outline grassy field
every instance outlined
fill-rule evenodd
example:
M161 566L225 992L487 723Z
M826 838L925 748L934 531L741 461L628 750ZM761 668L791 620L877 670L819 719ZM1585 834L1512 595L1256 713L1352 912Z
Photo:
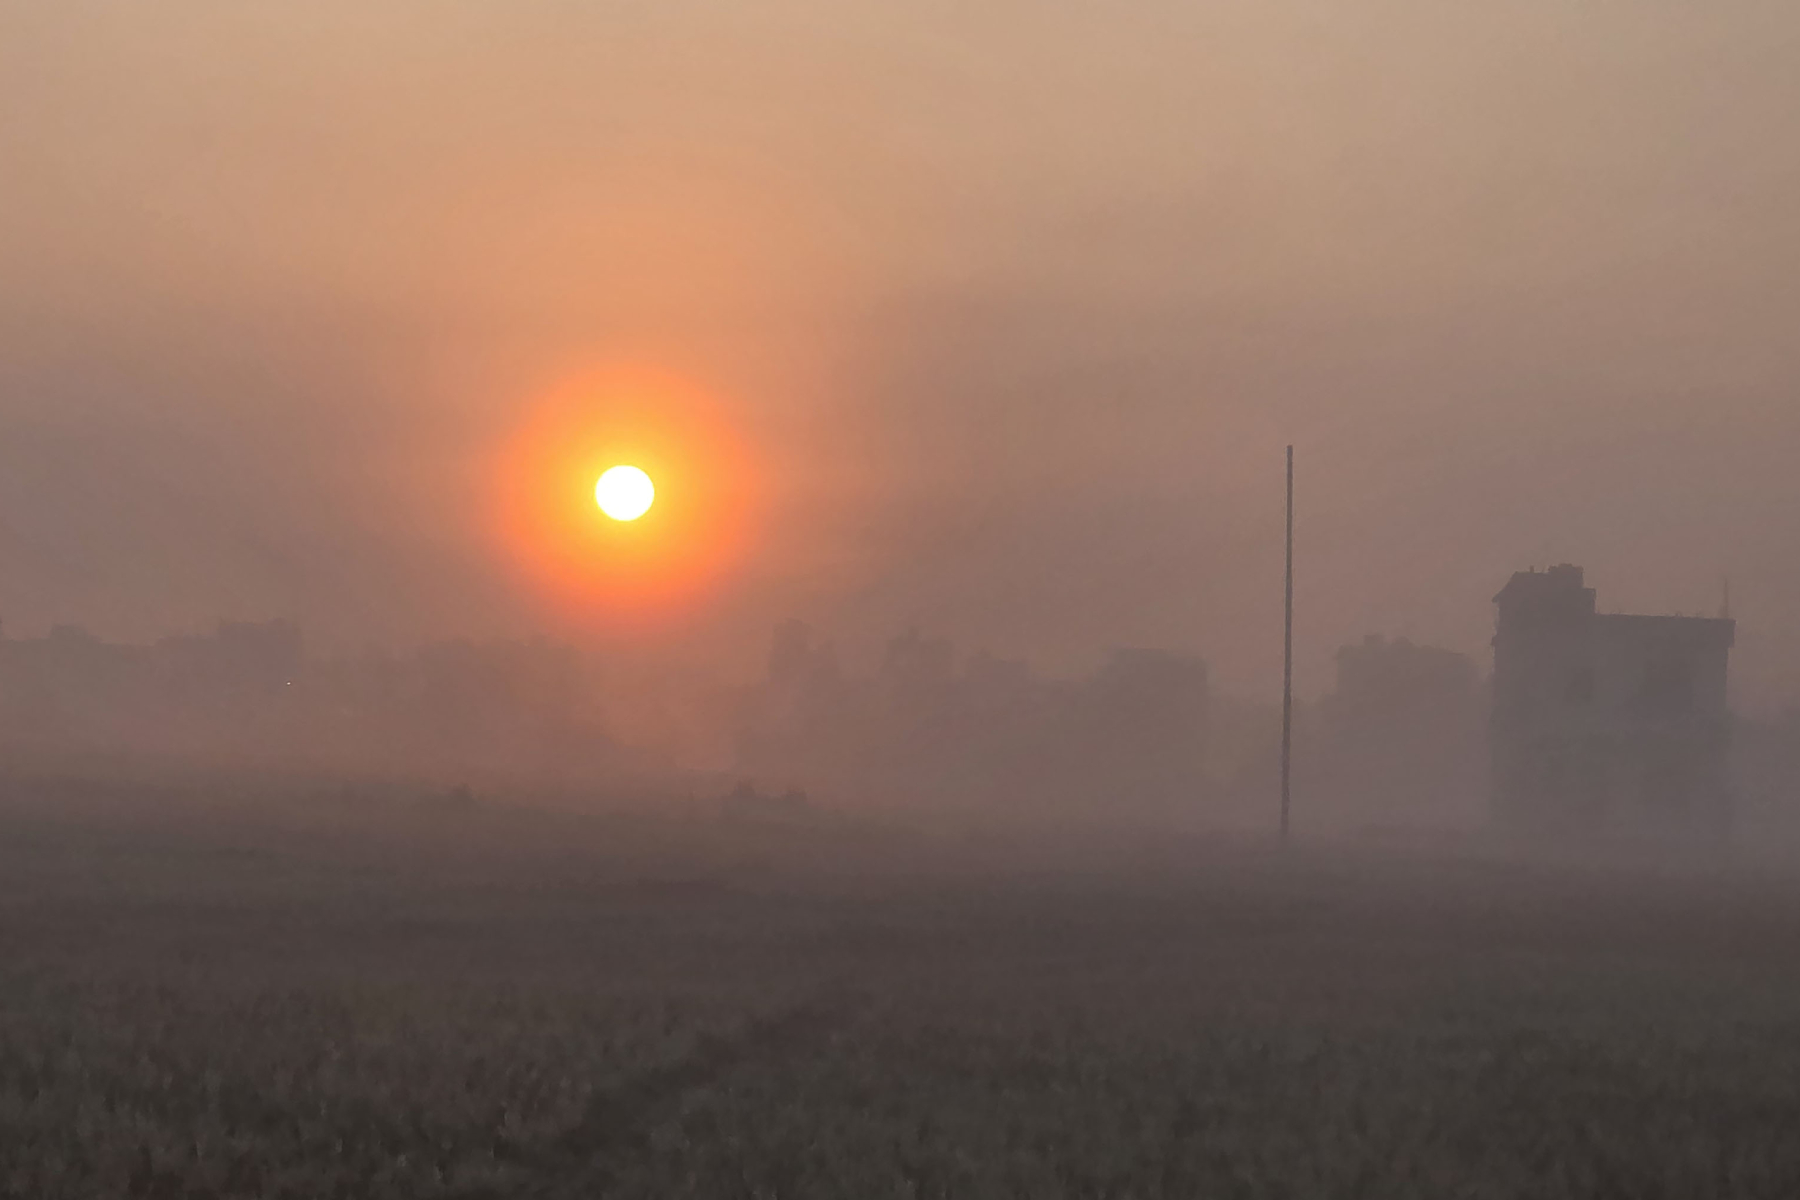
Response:
M221 798L109 795L66 801L18 790L0 818L0 1191L9 1196L1230 1197L1791 1197L1800 1195L1800 902L1784 882L1667 871L1584 872L1482 859L1192 843L1031 850L837 830L792 831L396 806L375 814L344 797L250 808Z

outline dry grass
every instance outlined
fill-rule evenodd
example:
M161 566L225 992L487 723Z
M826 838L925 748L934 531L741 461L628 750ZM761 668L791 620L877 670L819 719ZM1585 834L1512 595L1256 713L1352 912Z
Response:
M697 831L685 860L678 831L629 846L619 827L495 823L470 830L210 819L155 821L8 817L0 857L0 1186L8 1196L1241 1197L1791 1197L1800 1193L1800 918L1781 885L1346 859L1277 862L1214 851L1129 871L862 860L827 837L780 857L781 838Z

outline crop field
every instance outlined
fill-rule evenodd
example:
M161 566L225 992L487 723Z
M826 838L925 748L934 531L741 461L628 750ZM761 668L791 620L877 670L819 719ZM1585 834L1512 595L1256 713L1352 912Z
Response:
M36 794L14 799L0 820L0 1194L21 1197L1534 1197L1788 1197L1800 1195L1800 896L1783 881L1700 869L1580 871L1449 852L1404 855L1202 842L1034 850L843 829L791 830L403 807L393 812L120 795L59 803Z

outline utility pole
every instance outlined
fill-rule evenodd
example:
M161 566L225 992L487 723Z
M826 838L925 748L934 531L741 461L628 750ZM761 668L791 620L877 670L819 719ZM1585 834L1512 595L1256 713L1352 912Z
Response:
M1292 723L1294 564L1294 447L1290 444L1286 450L1286 557L1282 731L1280 762L1280 833L1285 844L1289 837Z

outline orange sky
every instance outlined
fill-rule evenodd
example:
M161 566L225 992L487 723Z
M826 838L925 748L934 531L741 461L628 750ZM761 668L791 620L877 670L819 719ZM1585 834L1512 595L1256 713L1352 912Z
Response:
M1302 685L1322 686L1335 645L1377 629L1484 653L1493 591L1512 569L1564 558L1585 562L1606 606L1711 610L1728 572L1743 625L1740 677L1751 697L1800 693L1800 477L1798 201L1800 16L1774 0L1620 3L1272 0L1114 5L776 3L368 0L289 5L0 0L0 618L23 633L66 619L134 638L232 616L295 615L328 643L583 626L529 544L496 546L493 480L561 381L624 363L706 397L705 437L757 486L701 569L659 645L747 665L767 624L791 612L864 644L915 620L973 645L1070 666L1116 644L1164 644L1206 653L1228 687L1267 693L1278 651L1280 446L1301 444Z

